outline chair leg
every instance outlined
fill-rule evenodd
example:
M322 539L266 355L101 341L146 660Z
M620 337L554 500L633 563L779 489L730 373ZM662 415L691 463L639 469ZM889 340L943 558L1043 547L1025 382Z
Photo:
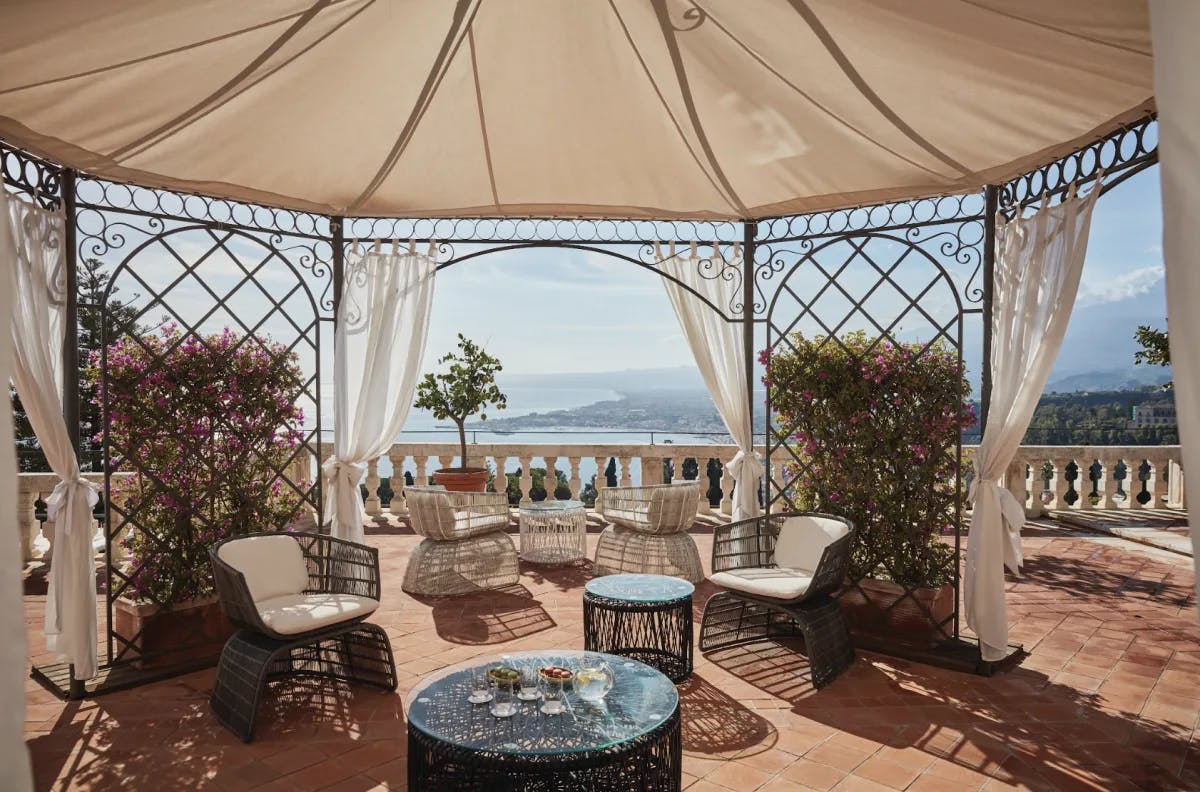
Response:
M814 686L820 688L831 682L853 663L855 655L854 646L847 621L841 609L835 600L829 597L823 597L810 603L805 603L794 611L804 636L806 653L809 658Z
M231 637L222 650L213 691L210 697L210 705L218 721L245 742L252 740L258 708L264 691L269 669L279 655L288 651L286 646L259 634L243 630Z

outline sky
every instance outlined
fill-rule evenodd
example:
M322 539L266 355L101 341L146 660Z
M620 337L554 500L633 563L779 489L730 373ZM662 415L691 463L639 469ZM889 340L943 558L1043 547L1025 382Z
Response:
M438 274L429 337L427 361L450 349L461 331L501 358L507 373L590 372L694 365L658 276L632 264L600 254L574 250L533 249L491 254L449 267ZM1062 372L1127 365L1124 357L1107 357L1104 343L1094 349L1072 341L1099 320L1108 322L1110 332L1130 337L1139 322L1162 326L1166 312L1161 253L1161 210L1157 167L1138 174L1100 198L1094 214L1085 269L1066 349L1058 367Z

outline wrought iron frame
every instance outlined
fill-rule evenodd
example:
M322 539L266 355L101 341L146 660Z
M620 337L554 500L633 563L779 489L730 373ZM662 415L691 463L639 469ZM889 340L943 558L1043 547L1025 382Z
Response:
M1149 116L1005 184L985 187L980 192L742 222L548 218L395 219L334 217L97 179L44 160L0 141L0 168L8 185L44 207L67 212L69 299L65 345L64 410L74 442L79 446L76 359L77 309L102 311L103 307L75 305L77 256L122 248L136 217L152 235L165 233L172 224L223 234L249 235L261 241L287 261L329 281L315 302L323 313L317 325L335 321L346 256L358 244L432 245L439 270L494 252L536 249L570 249L599 253L669 278L660 261L692 250L741 245L743 265L717 253L699 261L706 275L730 281L734 295L727 306L709 305L727 321L741 324L747 365L745 376L751 411L756 405L753 364L756 328L770 332L778 293L798 267L823 246L855 239L888 238L912 249L943 235L948 246L940 255L971 269L965 289L956 293L959 309L951 337L962 359L962 318L973 313L984 316L983 421L990 392L990 330L992 259L997 212L1009 216L1045 201L1061 200L1072 184L1085 185L1103 173L1105 191L1158 161L1153 116ZM779 444L771 444L770 404L763 438L768 441L768 472ZM779 500L769 484L765 496L769 508ZM117 219L88 225L98 212ZM111 517L105 522L110 545L114 531ZM82 695L82 686L72 684L72 695ZM939 265L943 280L950 279L944 265ZM952 634L958 635L957 606ZM954 444L961 465L961 441ZM961 528L961 495L957 509Z

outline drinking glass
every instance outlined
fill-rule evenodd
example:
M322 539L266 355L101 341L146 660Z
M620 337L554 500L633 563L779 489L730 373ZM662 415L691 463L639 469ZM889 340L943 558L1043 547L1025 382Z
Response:
M539 696L539 668L535 665L525 665L521 670L521 675L517 697L521 700L526 701L531 701L536 700Z
M469 702L475 704L480 704L492 701L493 697L491 686L491 681L488 676L486 668L481 668L473 672L471 678L471 692L468 698Z
M543 678L542 681L542 692L543 702L540 708L541 712L548 715L556 715L564 712L563 693L563 681Z
M516 714L518 706L515 699L512 684L498 684L494 689L494 694L493 699L490 705L490 711L493 716L504 718Z

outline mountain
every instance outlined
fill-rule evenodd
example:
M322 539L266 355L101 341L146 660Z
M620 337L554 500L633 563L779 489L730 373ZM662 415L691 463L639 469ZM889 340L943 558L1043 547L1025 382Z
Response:
M1136 366L1126 369L1112 369L1082 372L1065 376L1049 382L1045 389L1045 393L1072 393L1084 391L1117 391L1136 390L1146 386L1161 385L1171 380L1170 369L1144 366Z

